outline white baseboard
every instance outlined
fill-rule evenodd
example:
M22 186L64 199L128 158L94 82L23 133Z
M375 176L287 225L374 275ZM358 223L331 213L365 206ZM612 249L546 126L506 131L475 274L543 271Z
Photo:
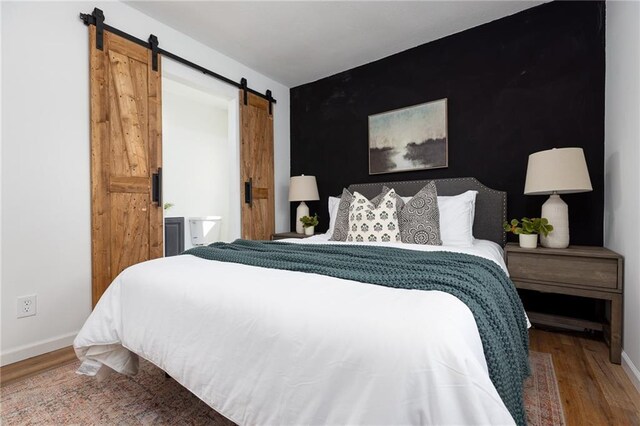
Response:
M638 391L640 392L640 371L633 363L626 353L623 350L622 355L622 366L624 370Z
M78 331L74 332L22 346L5 351L0 354L0 366L3 366L46 353L72 345Z

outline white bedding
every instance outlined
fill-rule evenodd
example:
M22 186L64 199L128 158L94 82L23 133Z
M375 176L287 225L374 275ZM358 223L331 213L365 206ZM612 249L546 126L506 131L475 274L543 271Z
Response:
M207 260L186 255L144 262L124 270L106 291L74 342L78 356L84 362L80 372L93 376L104 364L120 373L133 374L138 370L136 353L154 363L221 414L240 424L298 425L303 424L513 424L512 418L490 380L479 334L472 313L460 300L444 292L405 290L298 272L276 270ZM505 269L500 246L477 239L472 247L436 247L391 243L387 245L413 249L458 251L489 258ZM288 241L298 243L331 243L326 235Z

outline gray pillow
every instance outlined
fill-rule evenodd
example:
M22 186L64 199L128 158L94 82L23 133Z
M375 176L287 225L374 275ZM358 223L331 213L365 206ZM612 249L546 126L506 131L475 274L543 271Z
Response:
M343 191L339 204L334 230L332 235L329 241L346 241L349 230L349 208L354 197L346 188Z
M420 190L412 199L405 204L399 214L399 224L402 243L430 245L442 245L440 234L439 213L437 198L437 190L434 182L430 181L427 185Z

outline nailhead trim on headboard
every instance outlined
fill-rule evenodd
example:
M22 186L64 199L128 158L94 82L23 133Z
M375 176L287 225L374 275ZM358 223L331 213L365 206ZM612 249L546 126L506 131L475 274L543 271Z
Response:
M455 178L431 179L408 181L382 182L355 184L350 185L348 189L352 192L357 191L361 192L363 188L379 187L386 185L389 187L400 187L410 185L420 185L432 180L442 189L442 184L450 183L461 183L464 188L463 192L467 190L478 190L478 197L483 197L483 194L491 194L488 205L489 206L485 206L485 214L501 214L501 219L494 229L482 231L482 236L504 246L506 243L506 234L502 228L502 223L507 219L507 193L490 188L484 185L475 178L471 177L465 177L463 178ZM476 221L474 221L474 229L479 217L476 216ZM476 208L476 215L479 213Z

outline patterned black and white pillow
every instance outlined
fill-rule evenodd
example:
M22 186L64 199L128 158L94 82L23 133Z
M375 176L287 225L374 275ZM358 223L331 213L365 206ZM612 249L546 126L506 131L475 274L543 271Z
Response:
M384 185L381 193L372 199L371 200L372 203L377 207L380 201L391 189ZM403 207L404 207L405 203L400 195L396 194L394 189L394 197L396 201L396 207L398 214L399 214Z
M396 209L396 204L395 191L391 190L382 197L377 206L361 194L357 192L354 193L354 199L349 208L349 231L347 237L347 242L395 242L400 241L400 235L398 223L398 213Z
M420 190L415 196L405 204L399 214L399 222L402 243L429 245L442 245L440 234L439 213L437 198L437 190L434 182L430 181L427 185Z
M332 235L329 241L346 241L349 230L349 208L354 198L354 197L345 187L344 189L339 204L334 230Z

